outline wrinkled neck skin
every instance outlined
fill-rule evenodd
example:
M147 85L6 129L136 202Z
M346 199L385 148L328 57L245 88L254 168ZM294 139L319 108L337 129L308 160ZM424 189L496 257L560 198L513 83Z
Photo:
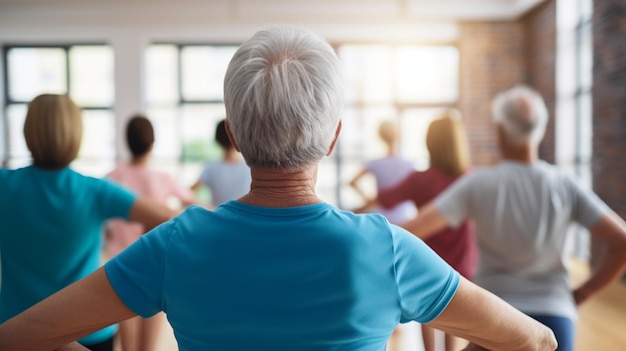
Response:
M252 180L250 192L238 200L239 201L251 205L263 207L280 208L303 206L324 202L315 194L315 187L317 179L318 163L305 169L296 171L287 171L279 170L251 168L251 175Z

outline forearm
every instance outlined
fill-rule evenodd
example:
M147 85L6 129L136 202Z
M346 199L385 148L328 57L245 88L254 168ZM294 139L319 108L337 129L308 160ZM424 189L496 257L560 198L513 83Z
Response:
M59 349L65 351L84 350L71 342L110 325L136 315L124 305L110 284L102 267L90 276L69 286L0 325L0 351L29 351L54 350Z
M437 319L432 322L432 326L468 340L477 346L472 345L468 350L481 350L481 347L488 350L517 351L550 351L556 349L556 341L551 330L540 323L520 312L496 296L462 278L459 289L448 306Z
M623 274L626 263L626 250L623 248L609 246L603 257L602 257L598 266L589 279L576 289L574 291L574 299L579 306L589 298L616 280Z
M423 240L427 239L438 232L448 226L445 218L432 203L431 203L421 208L417 217L400 225L401 227Z
M626 266L626 232L623 221L616 214L610 213L600 219L590 230L592 235L601 241L606 244L607 250L600 259L599 264L588 281L587 281L574 291L574 297L577 304L580 304L593 295L620 277Z

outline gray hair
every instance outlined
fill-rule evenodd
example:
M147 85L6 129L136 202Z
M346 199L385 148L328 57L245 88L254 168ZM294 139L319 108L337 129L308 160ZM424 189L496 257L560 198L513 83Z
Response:
M229 63L224 82L224 98L228 123L233 136L247 164L252 168L262 168L292 170L300 170L317 162L326 155L335 135L344 101L345 82L341 63L330 45L312 32L295 27L277 26L260 31L241 45Z
M531 144L535 145L539 144L544 135L548 117L547 109L543 99L539 93L532 89L524 86L518 86L498 94L493 101L492 110L494 121L502 127L507 138L511 142L518 144Z

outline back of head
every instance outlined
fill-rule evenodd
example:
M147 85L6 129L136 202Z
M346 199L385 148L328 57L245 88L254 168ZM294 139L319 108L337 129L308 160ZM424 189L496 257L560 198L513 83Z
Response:
M33 156L33 165L46 169L60 169L69 165L78 155L82 138L82 123L81 112L78 106L66 95L44 94L38 96L29 103L24 126L24 134L27 146Z
M515 144L527 144L538 145L542 139L545 132L548 116L547 108L541 96L535 91L527 87L522 86L518 86L497 95L494 100L492 106L492 111L494 120L503 130L508 142Z
M217 125L215 131L215 139L218 144L225 150L231 149L232 145L229 138L228 137L225 127L225 120L221 120Z
M458 176L465 172L469 166L469 153L467 140L460 116L458 111L450 109L445 112L440 118L433 120L429 126L427 133L426 142L430 157L430 166L437 168L452 176Z
M378 130L380 138L390 147L396 144L398 140L398 130L396 125L392 120L388 120L382 122L379 126L379 130Z
M303 29L292 27L273 27L258 32L238 49L229 65L225 76L224 97L229 127L238 146L248 165L255 168L298 170L316 163L326 154L334 138L343 106L344 90L344 79L341 63L330 45L313 33Z
M134 157L141 157L151 150L155 140L153 127L148 118L142 115L133 115L127 123L126 134L126 138L129 149Z

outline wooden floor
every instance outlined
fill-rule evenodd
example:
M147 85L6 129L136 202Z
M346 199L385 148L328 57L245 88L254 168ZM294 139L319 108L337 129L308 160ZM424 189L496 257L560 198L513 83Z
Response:
M577 334L577 344L576 351L626 351L626 282L617 282L591 299L580 308L579 320ZM412 323L402 326L398 351L423 351L419 332L419 325ZM177 347L170 326L165 325L158 351L176 351ZM576 261L573 265L573 280L575 285L585 279L588 274L588 267L583 263ZM459 350L464 346L459 342Z

